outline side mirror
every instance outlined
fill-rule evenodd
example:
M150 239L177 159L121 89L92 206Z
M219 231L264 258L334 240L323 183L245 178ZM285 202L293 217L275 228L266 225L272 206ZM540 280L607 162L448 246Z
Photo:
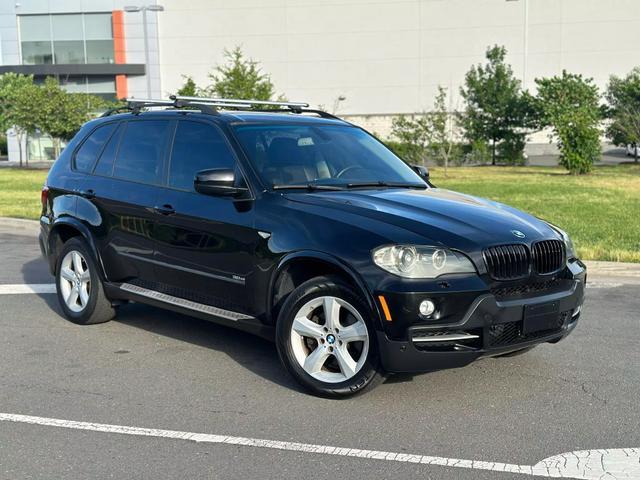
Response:
M219 168L215 169L210 169L197 172L194 182L194 188L198 193L215 196L238 196L248 191L248 189L242 186L238 186L237 182L236 175L233 169L228 169Z
M420 165L411 165L411 167L414 171L416 173L424 180L428 182L429 180L429 171L427 167Z

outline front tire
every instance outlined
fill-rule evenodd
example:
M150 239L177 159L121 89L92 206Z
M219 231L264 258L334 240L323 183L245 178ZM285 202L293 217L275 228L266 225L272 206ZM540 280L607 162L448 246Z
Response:
M115 309L105 295L102 283L98 274L96 265L88 248L83 240L74 237L67 241L63 246L57 260L56 269L56 287L58 300L66 318L75 323L85 325L103 323L112 319L115 315Z
M289 295L280 312L277 325L276 342L280 359L291 375L305 388L317 395L336 398L351 396L373 386L383 379L381 372L375 335L371 322L371 312L359 295L338 277L327 276L312 279L302 284Z

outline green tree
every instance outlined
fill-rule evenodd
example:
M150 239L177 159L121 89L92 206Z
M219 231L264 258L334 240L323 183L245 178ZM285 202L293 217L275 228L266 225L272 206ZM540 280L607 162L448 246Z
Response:
M230 51L225 49L224 54L226 60L225 64L217 66L214 73L208 74L212 84L202 90L203 96L223 98L267 100L273 100L276 94L274 86L269 75L262 72L258 62L251 59L247 59L239 46Z
M560 164L573 174L584 174L590 171L594 162L599 158L601 152L599 123L601 119L601 113L598 89L591 79L585 79L580 75L568 73L564 70L561 76L557 76L535 80L538 87L538 103L543 125L551 127L555 136L558 140L558 146L560 150Z
M182 96L189 96L193 97L198 96L199 89L191 76L183 76L185 82L181 88L176 92L177 95Z
M458 146L455 142L454 135L454 124L457 116L447 104L447 90L443 87L438 85L438 92L435 97L434 108L427 116L428 134L427 138L429 149L438 164L444 166L444 173L447 177L448 168L450 161L454 155L459 155Z
M37 128L38 112L38 87L33 84L33 77L12 73L6 73L0 77L0 128L4 131L12 128L16 136L19 146L19 163L21 167L24 161L28 162L28 158L23 160L23 154L22 145L27 135L35 132Z
M38 113L36 122L38 129L52 137L54 148L54 154L57 158L60 153L60 140L70 140L84 123L90 119L95 113L106 108L108 103L98 97L86 94L70 93L61 88L55 78L48 77L37 93L38 97Z
M535 120L528 96L522 93L520 82L514 76L511 66L505 63L506 49L497 45L487 49L486 54L487 63L473 66L466 74L464 86L459 90L467 105L460 120L465 136L470 143L476 144L480 141L491 144L492 164L496 163L497 146L501 142L510 142L512 148L515 144L525 146L526 130L534 125Z
M407 115L402 115L392 118L391 136L398 142L391 142L391 146L398 155L409 164L417 164L422 165L426 162L426 157L429 134L428 131L428 123L426 119L426 114L409 116Z
M451 112L447 104L447 90L439 85L432 111L410 116L402 115L393 118L391 134L398 142L394 142L397 151L408 163L417 164L424 164L427 157L433 158L438 165L444 165L446 175L450 160L458 151L458 147L455 142L453 130L456 114Z
M607 128L606 133L615 145L633 145L635 162L638 162L638 150L640 146L640 67L636 67L624 77L611 76L605 95L607 101L609 105L609 115L611 122Z

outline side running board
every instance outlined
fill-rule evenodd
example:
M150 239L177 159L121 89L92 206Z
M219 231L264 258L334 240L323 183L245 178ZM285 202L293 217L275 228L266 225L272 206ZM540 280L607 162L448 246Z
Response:
M183 308L223 318L234 321L247 320L251 320L255 318L241 313L223 309L216 307L195 302L156 291L147 289L139 286L127 283L122 283L119 288L124 291Z

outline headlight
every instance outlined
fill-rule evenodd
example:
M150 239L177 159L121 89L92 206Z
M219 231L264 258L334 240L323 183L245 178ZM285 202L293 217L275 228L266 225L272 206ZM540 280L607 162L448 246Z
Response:
M544 222L561 235L565 244L566 254L567 261L573 258L577 258L577 254L575 248L571 239L565 231L558 227L548 222Z
M573 243L571 239L567 233L560 229L558 229L559 232L563 238L565 244L567 260L574 258L577 258L577 254L574 247Z
M435 278L444 274L459 273L476 273L475 268L469 259L460 253L450 250L433 246L395 245L381 247L374 250L372 254L374 263L383 269L393 274L407 278Z

